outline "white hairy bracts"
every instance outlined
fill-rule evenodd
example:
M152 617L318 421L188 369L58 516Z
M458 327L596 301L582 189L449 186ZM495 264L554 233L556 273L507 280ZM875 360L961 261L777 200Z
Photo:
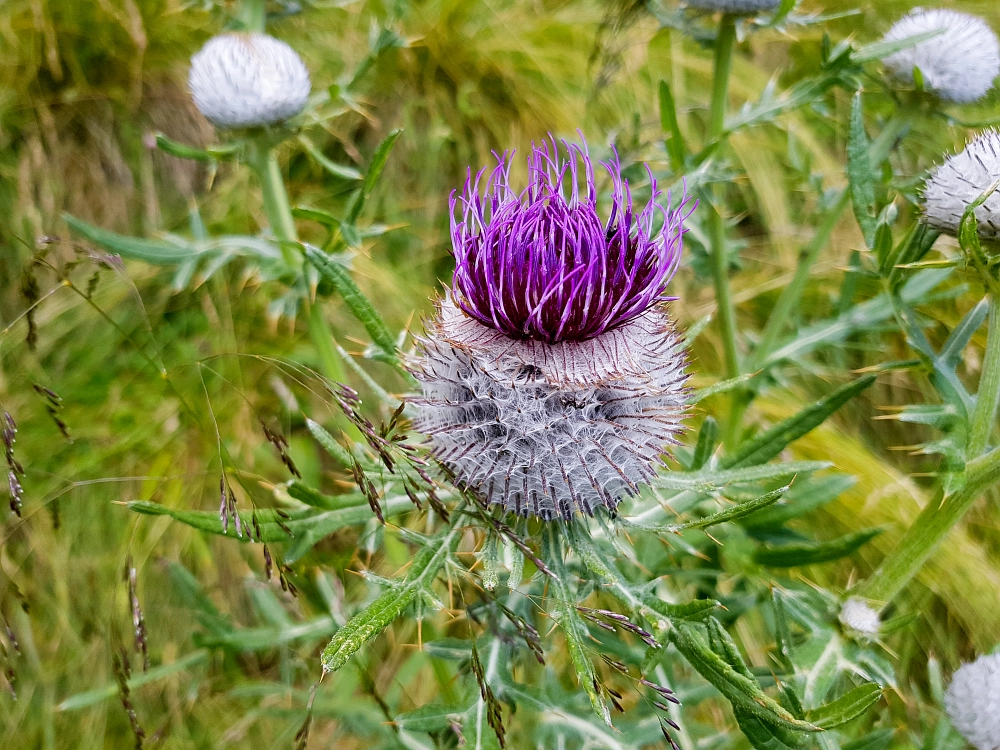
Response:
M268 125L285 120L299 113L306 104L311 88L309 73L300 57L289 45L269 35L258 33L227 33L212 37L191 60L189 85L195 105L210 122L221 128L237 128Z
M850 598L843 604L839 618L844 625L858 634L870 638L877 636L881 625L879 613L862 600L855 598Z
M686 4L690 7L733 14L753 14L763 10L774 9L780 5L781 0L687 0Z
M625 324L589 340L554 343L512 339L464 314L449 296L439 303L437 316L429 322L425 336L417 338L417 355L410 368L422 386L423 396L412 400L419 410L414 426L428 437L434 455L455 475L455 479L490 504L498 504L519 515L545 519L570 518L576 511L592 515L600 504L613 511L623 497L637 493L640 484L648 483L682 426L686 399L683 349L663 308L657 305Z
M960 228L962 217L969 206L1000 179L1000 133L991 130L985 132L968 144L962 152L953 156L937 169L925 185L923 197L924 203L923 209L927 223L940 231L957 236ZM983 204L975 209L979 236L985 239L1000 240L1000 190L992 193Z
M945 707L953 725L977 750L997 750L1000 746L1000 653L981 657L972 663L963 665L954 675L944 697Z
M914 85L914 67L919 68L926 88L945 101L957 103L969 103L979 100L989 90L1000 71L1000 44L994 31L980 17L945 9L921 9L917 8L895 23L884 37L885 42L899 41L935 30L942 30L938 35L892 54L884 59L885 66L895 79L907 85Z

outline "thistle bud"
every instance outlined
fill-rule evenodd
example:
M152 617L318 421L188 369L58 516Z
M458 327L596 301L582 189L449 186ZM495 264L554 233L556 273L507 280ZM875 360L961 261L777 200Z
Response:
M990 130L984 132L966 146L962 152L949 158L942 166L938 167L925 185L923 195L925 220L930 226L957 237L963 215L970 205L991 188L1000 178L1000 133ZM1000 241L1000 191L995 191L975 210L980 238Z
M925 10L917 8L895 23L884 37L884 42L893 42L934 31L941 31L938 35L901 50L885 58L884 63L893 78L906 85L915 85L914 68L919 69L926 90L931 91L944 101L958 103L970 103L979 100L992 88L994 80L1000 72L1000 44L995 33L981 18L952 10L938 9Z
M509 158L505 152L481 189L485 171L467 179L461 202L452 194L452 241L456 264L453 283L420 339L412 369L422 387L416 426L428 436L434 453L464 487L516 514L550 519L592 512L601 504L610 510L650 479L681 427L686 397L683 349L663 306L666 286L679 264L683 223L691 208L683 199L675 209L660 203L661 194L650 172L652 197L640 213L634 214L630 190L616 159L603 164L614 185L608 220L599 217L593 166L584 146L565 144L566 160L554 142L534 148L528 160L528 186L518 194L509 183Z
M841 623L855 633L866 638L873 638L878 635L881 623L878 612L863 601L856 598L849 598L842 606L839 618Z
M1000 747L1000 654L982 656L973 663L964 664L954 675L944 697L945 708L953 725L977 750L995 750Z
M310 75L299 55L286 43L263 33L227 33L212 37L191 60L189 85L195 105L210 122L221 128L236 128L269 125L293 117L304 108L310 92Z
M761 11L774 9L780 5L781 0L687 0L686 4L690 7L711 11L740 15L751 15Z

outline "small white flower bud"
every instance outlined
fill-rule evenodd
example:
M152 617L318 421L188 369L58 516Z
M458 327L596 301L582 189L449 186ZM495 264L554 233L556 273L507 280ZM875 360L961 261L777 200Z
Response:
M862 600L855 598L850 598L843 605L839 617L842 624L861 635L872 638L877 636L881 625L878 612Z
M914 67L919 68L926 88L945 101L959 103L975 102L986 95L1000 71L1000 44L995 33L981 18L952 10L938 9L925 10L917 8L895 23L884 37L885 42L899 41L932 31L943 30L940 34L897 52L885 58L884 64L894 78L905 85L914 85Z
M938 230L953 235L958 235L962 217L968 206L986 192L1000 177L1000 133L990 130L983 133L967 145L963 151L951 157L941 166L937 168L924 187L924 212L927 223ZM1000 240L1000 191L996 191L989 196L984 203L975 210L980 238Z
M963 665L954 675L944 697L945 708L953 725L977 750L995 750L1000 747L1000 654L982 656L973 663Z
M706 10L735 14L754 14L760 11L774 9L780 5L781 0L687 0L686 4L690 7Z
M286 43L262 33L227 33L212 37L191 60L189 85L195 105L208 120L218 127L229 128L259 126L280 122L300 112L306 104L311 88L309 74L299 55Z

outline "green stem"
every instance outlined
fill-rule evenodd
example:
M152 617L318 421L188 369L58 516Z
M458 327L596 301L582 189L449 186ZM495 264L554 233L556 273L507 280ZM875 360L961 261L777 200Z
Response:
M257 142L250 150L250 162L260 180L262 189L264 209L270 223L272 232L279 241L297 241L297 232L283 178L274 147ZM299 261L291 249L282 247L282 251L287 260L294 260L293 265L298 265Z
M989 300L989 316L986 352L972 422L966 456L977 457L986 449L992 432L1000 402L1000 304L992 293Z
M739 375L740 367L736 336L736 324L735 311L730 291L728 260L724 211L725 196L723 185L714 185L712 192L712 209L708 215L714 285L720 333L723 341L724 363L726 378L730 379ZM728 100L729 79L731 74L733 49L736 36L735 17L726 13L721 21L716 41L712 92L707 136L710 143L722 137ZM738 410L739 394L734 394L733 413L727 426L727 442L733 441L738 432Z
M946 535L961 519L983 492L1000 479L1000 448L966 463L966 484L961 490L946 498L940 489L922 511L915 522L874 574L858 586L851 594L884 607L910 582Z
M266 11L265 6L266 0L242 0L237 16L237 20L245 31L261 33L265 32L266 22Z

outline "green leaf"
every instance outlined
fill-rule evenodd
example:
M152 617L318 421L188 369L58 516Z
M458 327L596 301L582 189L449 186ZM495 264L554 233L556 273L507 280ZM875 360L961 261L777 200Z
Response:
M841 387L829 395L761 433L741 446L733 456L724 457L720 464L725 469L762 464L779 454L789 444L821 424L846 402L866 389L875 382L876 374L868 374Z
M952 331L941 350L939 357L944 366L953 370L961 363L964 351L975 332L980 328L988 315L989 305L988 297L984 297L980 302L969 311Z
M806 735L788 730L783 730L769 725L756 716L745 710L734 708L734 715L741 730L755 750L793 750L803 744Z
M261 541L266 543L283 542L295 542L294 548L285 555L286 562L294 562L323 538L340 529L365 524L373 515L367 501L356 505L286 520L284 524L292 533L291 537L274 519L274 512L266 509L258 510L258 519L261 530ZM234 524L230 523L229 531L224 533L218 512L177 510L150 501L133 501L126 504L129 509L139 513L153 515L167 515L174 519L199 530L224 536L244 542L257 541L248 535L252 527L252 513L240 512L243 529L242 539L236 535ZM413 509L412 501L405 494L383 498L383 510L387 517Z
M457 526L446 528L416 554L403 579L384 591L378 598L344 625L333 637L322 653L321 662L324 673L338 670L363 646L378 635L393 621L424 591L428 591L441 568L453 553L463 532Z
M843 725L859 717L878 702L882 695L882 687L874 683L866 683L853 689L834 701L807 712L806 717L808 721L823 729L829 729Z
M172 663L151 668L145 672L137 672L127 681L131 690L172 676L208 660L210 653L209 649L200 649L183 657ZM116 681L108 684L101 688L75 694L65 699L56 707L56 711L71 711L83 709L117 696L119 688Z
M661 126L664 133L668 135L665 146L669 155L672 169L676 172L683 168L686 148L677 118L675 102L668 83L661 79L659 83L659 103Z
M755 499L741 503L701 519L667 527L674 531L681 531L689 529L703 529L721 523L735 520L749 516L777 502L788 489L789 484Z
M718 382L712 385L694 392L690 397L688 401L689 404L695 404L708 397L738 389L757 375L757 373L746 373L736 377Z
M141 260L156 265L173 265L189 259L198 257L200 253L192 247L183 247L166 241L131 237L97 227L68 214L63 214L63 218L72 231L110 252L115 253L125 258Z
M680 491L689 491L707 494L726 487L771 480L782 479L796 475L817 471L831 466L830 462L814 461L800 461L760 465L741 468L692 472L670 472L657 476L652 482L652 486Z
M720 603L713 599L698 599L680 604L674 604L666 602L653 595L649 594L641 598L642 603L658 614L671 619L697 621L701 621L710 616L721 607Z
M852 101L847 152L848 158L847 170L854 212L869 249L873 248L876 226L876 211L874 185L874 176L870 159L868 137L865 133L861 91L854 95Z
M402 132L401 128L391 131L376 149L360 190L352 203L345 223L354 224L360 216L369 195L377 183L380 177L392 149Z
M550 579L553 590L553 600L556 620L563 633L569 655L581 687L586 691L595 712L607 725L611 726L610 711L602 693L597 690L597 676L584 644L589 637L587 629L575 606L579 599L569 583L571 579L564 563L562 550L561 529L559 524L551 522L546 524L542 544L542 555L545 562L555 573L555 577Z
M692 456L690 468L693 471L701 470L711 457L714 452L716 445L718 433L718 425L716 421L713 417L707 416L703 422L699 430L698 439Z
M171 140L161 133L156 133L156 146L166 153L179 158L208 162L213 162L235 157L243 147L243 143L226 144L219 146L214 146L203 149L184 144Z
M328 432L319 424L311 419L306 418L306 425L312 435L328 454L338 462L343 467L347 468L353 466L354 460L349 451L340 445L329 432Z
M299 142L310 156L327 171L331 174L339 178L346 180L359 180L363 179L363 175L356 169L352 167L339 164L331 160L306 136L300 134L298 138Z
M873 528L845 535L834 540L820 543L814 542L796 543L772 547L760 547L754 552L753 559L759 564L771 567L791 567L828 562L848 556L882 532L882 528Z
M444 705L440 704L429 704L417 709L397 715L394 720L395 725L408 731L423 732L432 732L447 729L453 724L460 723L462 715L469 711L469 706Z
M721 657L710 649L695 625L682 621L673 623L671 634L672 642L694 669L713 685L731 702L735 710L743 711L771 725L788 729L806 732L817 732L819 728L806 721L797 719L783 707L763 692L756 681L738 672Z
M342 297L354 316L362 323L374 342L382 351L385 356L395 362L397 361L395 343L385 324L370 301L361 291L343 267L317 247L306 244L306 257L315 266L322 276L330 282Z
M763 510L744 520L743 525L750 528L776 527L818 508L837 497L855 484L857 479L849 475L835 474L795 484L786 495L783 503Z
M947 29L942 28L918 34L900 40L873 43L863 46L851 54L851 62L858 64L885 58L901 50L909 48L942 34Z

